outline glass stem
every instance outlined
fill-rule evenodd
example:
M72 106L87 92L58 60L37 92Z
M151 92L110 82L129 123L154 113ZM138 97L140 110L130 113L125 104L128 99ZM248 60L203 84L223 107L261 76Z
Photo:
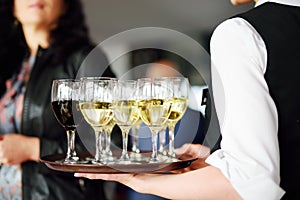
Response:
M66 160L69 161L74 161L78 160L78 159L75 149L75 130L66 130L67 136L67 153Z
M175 136L174 132L175 128L174 124L170 124L169 129L169 150L168 155L171 157L176 157L175 153L175 149L174 144Z
M161 154L165 155L165 152L164 147L166 143L166 133L165 129L162 129L159 133L159 151Z
M96 143L95 158L95 162L100 162L101 160L102 143L102 131L103 133L102 129L98 128L100 129L95 129L95 137Z
M156 131L152 131L151 129L152 135L152 153L150 161L153 162L155 162L159 161L158 156L157 146L158 132Z
M138 145L138 129L139 128L135 127L133 128L132 129L132 151L135 153L140 153L140 151Z
M123 146L121 158L119 159L124 160L129 160L129 157L127 149L128 147L128 139L129 129L127 128L122 128L122 146Z
M106 155L106 145L107 137L106 132L107 131L103 130L103 134L101 136L101 153L102 155Z
M110 156L112 156L112 153L110 148L111 144L111 133L108 131L106 131L106 153Z

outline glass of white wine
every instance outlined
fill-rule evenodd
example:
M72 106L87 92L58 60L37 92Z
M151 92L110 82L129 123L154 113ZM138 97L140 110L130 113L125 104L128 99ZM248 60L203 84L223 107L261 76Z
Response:
M91 125L94 130L95 134L96 146L95 154L94 158L92 162L97 164L101 164L105 161L102 157L101 153L103 148L102 147L102 138L104 133L103 129L105 125L109 123L113 117L112 104L112 99L113 83L115 79L99 77L85 77L80 79L80 110L82 113L85 120Z
M171 112L168 119L167 123L169 128L169 147L168 154L169 158L175 158L174 145L175 138L174 135L175 127L177 123L182 117L186 111L188 102L189 90L189 82L187 78L183 77L166 77L166 79L170 81L172 89L172 101Z
M117 124L120 128L122 131L122 142L123 146L122 150L122 154L119 160L119 162L124 163L129 163L131 162L129 156L127 148L128 148L128 135L131 128L138 120L139 118L139 113L137 105L136 97L137 83L135 80L119 80L116 84L114 88L113 97L114 97L113 104L114 118Z
M160 161L158 156L157 143L157 136L159 131L163 128L169 117L171 110L171 95L172 93L169 80L163 79L158 79L145 78L141 79L138 79L138 105L140 116L143 122L150 128L152 135L152 153L151 157L150 162L156 162Z

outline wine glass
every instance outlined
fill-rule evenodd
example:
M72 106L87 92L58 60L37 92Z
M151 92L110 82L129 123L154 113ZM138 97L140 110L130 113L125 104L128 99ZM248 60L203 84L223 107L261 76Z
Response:
M175 158L174 145L174 133L175 127L178 121L181 119L185 112L187 108L188 99L189 91L189 82L187 78L183 77L167 77L165 78L171 82L172 92L172 101L171 112L168 119L167 123L169 128L169 149L168 154L169 158Z
M96 150L94 158L92 162L96 164L102 164L104 161L101 154L102 150L102 142L101 142L104 131L103 130L104 126L110 122L113 117L113 112L111 107L112 105L112 91L114 79L101 77L84 77L80 79L80 100L79 104L80 106L80 110L82 113L85 120L91 125L94 130L95 134L96 145Z
M122 150L122 154L119 160L121 162L127 163L130 162L129 155L127 150L128 142L128 135L131 128L138 120L139 119L139 115L136 98L137 82L134 80L120 80L116 83L113 94L114 98L113 104L114 118L117 124L120 128L122 131L122 142L123 146Z
M152 153L151 157L150 162L158 162L159 158L157 154L157 138L158 132L162 129L166 122L169 117L171 110L171 93L172 95L170 84L168 80L163 79L159 80L148 78L144 78L142 79L138 79L138 95L137 93L138 101L138 107L140 112L140 116L143 122L150 128L152 135Z
M63 126L66 132L67 136L67 153L65 158L63 162L66 163L75 163L79 161L79 158L75 150L75 136L76 128L80 120L75 121L74 116L76 112L81 112L78 110L79 94L79 81L72 79L60 79L58 80L53 80L52 84L51 93L51 103L54 114L59 123ZM81 115L77 113L76 116L81 117Z

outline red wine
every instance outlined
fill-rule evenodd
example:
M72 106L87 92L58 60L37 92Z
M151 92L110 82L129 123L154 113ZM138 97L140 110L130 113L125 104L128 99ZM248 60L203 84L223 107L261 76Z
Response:
M78 123L81 121L82 117L78 105L78 101L66 100L62 100L64 101L55 101L51 102L53 110L54 113L56 118L62 126L66 129L75 129ZM74 120L74 115L76 118L76 120Z

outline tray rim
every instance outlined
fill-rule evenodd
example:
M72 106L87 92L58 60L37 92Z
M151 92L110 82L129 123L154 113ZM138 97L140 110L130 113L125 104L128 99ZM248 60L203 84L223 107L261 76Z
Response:
M188 167L192 162L199 159L191 156L182 158L178 156L177 161L169 162L147 163L143 163L135 164L134 163L128 164L109 164L105 165L91 164L84 164L80 163L76 164L71 164L59 162L57 158L65 158L64 152L59 154L53 154L40 157L40 162L44 163L47 167L53 170L65 172L80 173L104 173L108 174L129 173L167 173L173 170L176 170ZM78 153L79 157L84 158L91 155L84 151L83 153ZM140 154L148 154L148 152L144 152Z

